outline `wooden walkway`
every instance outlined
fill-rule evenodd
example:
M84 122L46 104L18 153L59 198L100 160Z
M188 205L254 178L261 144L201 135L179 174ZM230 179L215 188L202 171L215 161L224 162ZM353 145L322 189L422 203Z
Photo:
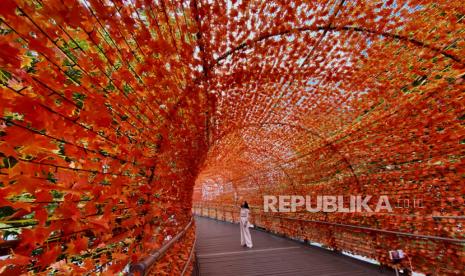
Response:
M196 217L197 235L196 251L200 276L217 276L238 275L242 276L261 275L290 275L294 276L303 275L325 275L332 276L343 275L360 276L364 275L369 276L381 275L385 276L396 275L391 271L385 271L381 273L378 266L369 264L349 257L331 252L317 247L307 246L298 242L283 238L260 231L252 230L252 238L255 245L251 250L240 246L240 234L238 225L202 217Z

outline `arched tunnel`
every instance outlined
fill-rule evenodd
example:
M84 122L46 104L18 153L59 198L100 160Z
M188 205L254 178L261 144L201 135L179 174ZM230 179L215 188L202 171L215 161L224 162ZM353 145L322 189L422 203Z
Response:
M192 271L195 236L194 214L232 222L237 221L239 204L248 201L256 227L299 241L318 243L333 251L353 253L392 267L389 251L401 249L409 258L401 262L424 275L464 275L465 149L465 5L460 0L301 1L189 0L2 0L0 4L0 190L1 271L3 275L35 274L127 274L140 265L150 275L181 275ZM266 197L311 198L334 196L348 203L353 196L389 199L392 208L379 211L361 210L308 212L302 203L295 211L276 212L265 210Z

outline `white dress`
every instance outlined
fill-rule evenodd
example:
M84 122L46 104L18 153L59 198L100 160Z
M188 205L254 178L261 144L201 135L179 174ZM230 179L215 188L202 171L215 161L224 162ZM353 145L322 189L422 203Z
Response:
M250 224L248 220L250 210L246 208L241 208L240 215L240 227L241 241L241 245L245 245L249 248L252 248L253 245L249 228Z

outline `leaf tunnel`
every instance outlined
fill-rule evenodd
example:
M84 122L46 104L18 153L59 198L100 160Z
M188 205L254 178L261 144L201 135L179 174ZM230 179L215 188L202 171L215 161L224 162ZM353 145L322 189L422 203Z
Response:
M402 248L407 252L416 271L438 275L461 275L464 266L465 158L465 7L462 0L435 1L419 0L348 1L146 0L1 0L0 7L0 227L2 236L0 268L2 273L41 273L112 274L123 272L182 231L191 220L192 211L230 221L226 211L246 199L253 208L257 225L288 237L320 243L332 249L354 253L388 263L388 250ZM393 212L367 213L263 213L263 195L386 195L398 202L421 200L421 208L394 208ZM179 274L186 269L195 234L192 226L150 269L151 273Z

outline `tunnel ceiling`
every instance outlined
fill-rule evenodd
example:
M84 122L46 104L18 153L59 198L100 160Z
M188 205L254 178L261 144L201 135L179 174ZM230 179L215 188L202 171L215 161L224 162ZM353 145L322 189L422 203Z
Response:
M453 218L438 227L431 216L461 216L464 212L464 169L465 7L462 0L434 1L294 1L47 0L2 0L0 7L0 155L1 233L5 239L15 239L7 253L12 258L0 260L0 264L24 272L119 272L129 263L139 260L178 232L191 218L192 203L229 205L246 198L253 206L262 205L262 196L268 194L376 194L422 196L427 208L411 211L401 210L392 215L381 214L317 215L314 219L392 230L402 226L408 232L455 237L460 226ZM409 244L421 258L413 261L426 272L431 263L449 273L455 273L459 264L465 260L463 250L456 246ZM187 257L189 246L178 246L156 267L175 272L181 270L167 265ZM371 243L379 248L368 251L358 243L347 242L342 248L379 259L383 256L377 240ZM332 228L324 227L312 237L324 244L336 244ZM435 260L432 252L455 252ZM394 247L401 243L397 240L387 244ZM353 233L346 240L361 238ZM193 244L193 231L187 239ZM291 237L290 230L279 230Z
M448 159L448 154L455 154L462 150L459 139L452 138L447 146L432 146L440 141L432 137L425 139L425 135L437 134L450 137L463 131L459 118L462 110L460 90L464 65L462 7L458 4L421 1L325 1L321 2L293 1L212 3L204 15L202 37L206 43L205 54L209 77L206 87L214 102L215 109L211 117L210 150L197 182L196 197L200 197L203 189L203 199L234 202L241 197L260 203L263 193L277 194L279 190L286 194L312 190L312 186L334 186L349 187L356 192L373 183L361 183L360 178L369 177L376 183L386 182L401 170L415 170L420 162Z

